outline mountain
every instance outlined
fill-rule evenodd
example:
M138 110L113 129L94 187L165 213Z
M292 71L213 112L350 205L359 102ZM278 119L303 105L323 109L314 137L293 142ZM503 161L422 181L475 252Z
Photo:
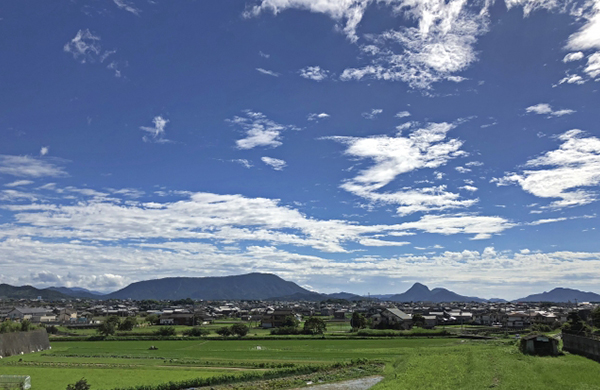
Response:
M315 294L292 282L286 281L276 275L261 273L250 273L250 274L220 277L174 277L144 281L133 283L122 289L102 297L102 299L125 299L142 300L146 299L171 300L190 298L194 299L215 300L255 300L291 296L295 294Z
M573 302L577 301L582 302L600 302L600 295L592 292L584 292L579 290L566 288L556 288L551 291L527 296L527 297L515 300L517 302Z
M480 298L474 297L463 296L443 288L436 288L431 290L426 286L420 283L415 283L410 289L403 293L394 295L388 298L389 301L400 302L432 302L436 303L447 302L484 302L485 300Z
M23 286L17 287L6 284L0 284L0 298L23 299L36 299L40 297L44 300L52 300L71 299L71 297L60 292L50 289L38 289L34 287L30 286Z
M102 299L103 293L88 290L84 288L75 287L71 288L65 287L49 287L50 290L56 291L74 298L95 299Z
M342 299L350 301L365 301L369 298L366 298L356 294L345 292L340 292L338 293L326 294L327 298L325 299Z
M490 303L504 303L509 302L504 299L500 298L491 298L487 301Z

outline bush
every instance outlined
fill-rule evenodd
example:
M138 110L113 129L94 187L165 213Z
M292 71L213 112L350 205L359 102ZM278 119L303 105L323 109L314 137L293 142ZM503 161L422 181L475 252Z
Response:
M231 328L227 327L221 327L216 330L216 333L221 336L226 337L232 335L232 333Z
M205 336L210 334L210 330L199 327L195 327L191 329L189 329L184 331L183 334L187 336L198 337L200 337Z
M118 329L118 330L123 331L131 331L137 324L137 319L134 317L127 317L124 321L119 324Z
M176 332L174 327L170 326L166 326L168 327L161 327L154 332L156 335L161 336L175 336Z
M91 387L83 377L82 379L73 384L69 384L66 389L67 390L89 390Z
M320 318L316 317L310 317L309 319L305 321L303 330L305 334L313 334L311 335L319 334L323 334L326 329L326 325L324 321Z
M297 327L289 326L282 326L284 327L275 328L271 329L270 334L273 335L297 335L301 334L301 332Z

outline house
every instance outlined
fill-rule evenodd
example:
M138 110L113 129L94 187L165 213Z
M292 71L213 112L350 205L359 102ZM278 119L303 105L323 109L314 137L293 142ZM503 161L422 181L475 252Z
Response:
M286 317L290 316L295 317L293 310L289 309L276 309L271 312L267 311L267 312L263 317L261 323L261 327L266 328L272 328L281 327L285 321Z
M403 329L405 330L412 328L412 316L396 308L387 308L379 314L372 316L373 328L380 328Z
M506 327L513 328L525 328L531 326L530 316L528 313L522 312L511 312L506 315Z
M20 320L18 321L27 320L31 320L35 316L44 316L47 314L48 310L44 308L17 307L7 313L7 318L13 320Z
M164 314L160 316L159 321L159 325L182 325L191 326L195 325L194 315L190 313L173 313L169 314Z

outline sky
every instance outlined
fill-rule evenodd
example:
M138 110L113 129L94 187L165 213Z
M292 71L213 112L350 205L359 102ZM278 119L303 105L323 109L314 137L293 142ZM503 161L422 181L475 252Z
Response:
M597 216L600 196L600 0L563 1L553 0L226 0L53 0L3 1L0 19L0 284L81 287L109 293L136 281L173 276L219 276L258 272L274 273L307 288L326 293L345 291L361 294L401 293L417 282L473 296L514 299L560 286L599 292L600 256Z

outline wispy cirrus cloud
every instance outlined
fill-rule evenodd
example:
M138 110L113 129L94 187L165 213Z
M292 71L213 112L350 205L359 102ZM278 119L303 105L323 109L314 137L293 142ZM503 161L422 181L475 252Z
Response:
M286 161L279 159L265 156L260 159L266 164L275 170L280 171L284 169L287 165Z
M365 119L372 120L376 119L383 111L383 109L371 109L370 111L366 112L364 112L361 114Z
M82 63L101 61L103 61L102 49L100 43L101 39L99 36L92 34L88 28L84 30L79 30L74 38L66 44L64 45L63 50L72 55L74 59ZM110 53L109 51L104 53Z
M141 10L135 7L132 1L124 0L113 0L114 4L120 9L124 10L133 14L137 16L139 16L141 12Z
M324 80L329 77L329 71L323 69L318 66L309 66L300 70L299 73L301 77L319 82Z
M281 133L287 130L301 130L294 125L283 125L269 119L262 112L255 112L248 110L244 110L245 117L237 116L226 121L241 128L246 133L246 137L235 142L238 149L251 149L257 147L277 147L281 145Z
M559 198L548 206L555 209L573 206L579 206L591 203L598 200L596 192L584 189L586 187L595 187L600 185L600 138L590 136L586 137L581 130L571 130L557 137L563 142L558 149L546 153L525 163L525 170L517 173L507 173L504 177L493 179L498 185L518 184L525 191L541 198Z
M575 113L576 111L571 109L567 109L553 110L550 104L544 103L540 103L535 105L527 107L526 110L527 113L532 113L542 115L548 115L548 117L558 117Z
M268 75L274 77L279 77L280 75L280 74L270 70L268 70L261 68L256 68L257 71L263 74Z
M153 127L145 126L140 126L140 129L148 133L148 134L143 136L143 142L162 143L166 143L173 142L165 138L165 128L169 120L166 119L159 115L159 116L154 117L152 121L154 125Z
M69 176L61 165L66 161L59 159L38 158L27 156L0 155L0 174L5 174L20 177L29 177L33 178L48 177L62 177Z
M364 138L354 137L327 137L347 145L345 154L356 158L372 160L374 164L370 168L363 170L354 178L346 180L340 187L349 192L371 201L398 205L397 210L398 214L405 215L416 212L469 207L478 201L473 199L460 199L460 195L448 191L446 186L403 189L398 191L381 191L398 176L415 170L428 168L434 169L446 164L450 160L460 156L465 156L466 152L460 150L462 142L457 139L447 139L446 134L457 125L445 123L431 123L424 127L413 130L407 137L399 134L394 137L386 136L380 136Z

